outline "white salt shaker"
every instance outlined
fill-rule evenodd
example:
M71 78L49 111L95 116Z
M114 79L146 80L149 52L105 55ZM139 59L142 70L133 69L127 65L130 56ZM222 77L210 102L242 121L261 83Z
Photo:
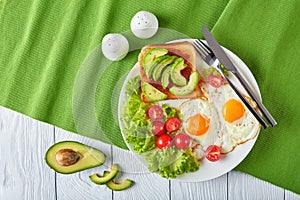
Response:
M102 51L105 57L110 60L113 61L117 61L123 59L127 54L129 50L129 45L128 41L123 35L119 34L106 34L102 40Z
M155 15L149 12L145 11L140 11L135 14L131 21L131 30L135 36L139 38L146 39L152 37L157 32L159 24L158 25L158 20Z

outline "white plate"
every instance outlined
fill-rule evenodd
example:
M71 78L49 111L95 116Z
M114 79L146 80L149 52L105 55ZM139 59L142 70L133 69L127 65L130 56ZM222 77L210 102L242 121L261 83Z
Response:
M228 172L237 166L248 154L251 150L255 143L257 138L257 135L255 138L243 144L239 145L231 152L227 154L222 155L222 157L219 161L214 163L209 161L204 158L200 164L200 167L198 171L191 173L186 173L174 179L179 181L186 182L198 182L213 179L218 177ZM236 66L242 75L243 75L258 97L261 99L261 97L258 85L254 77L251 72L243 61L237 56L233 53L227 49L223 47L226 53L232 61ZM119 99L118 110L118 119L120 128L125 142L126 140L123 131L123 127L120 118L122 107L126 101L125 88L127 84L128 80L139 75L139 69L137 63L132 69L127 76L122 88ZM130 144L126 143L131 152L140 158L141 162L147 165L147 163L142 156L134 152ZM197 59L197 65L207 65L198 54ZM245 93L242 87L237 81L236 79L232 78L230 79ZM170 41L173 42L184 41L182 40ZM186 40L191 42L194 40Z

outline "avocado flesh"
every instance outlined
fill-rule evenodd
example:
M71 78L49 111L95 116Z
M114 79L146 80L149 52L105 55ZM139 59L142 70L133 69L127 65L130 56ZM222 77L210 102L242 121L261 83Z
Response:
M147 99L151 101L158 101L163 100L167 98L167 95L163 93L150 84L145 82L142 87L143 87L143 91Z
M128 179L125 180L121 183L116 183L112 180L105 184L109 187L109 188L115 191L119 191L124 190L132 186L135 183L132 180Z
M161 83L163 88L166 89L169 84L170 81L169 80L171 72L171 66L168 66L167 69L166 69L163 71L161 79Z
M170 88L170 92L175 95L178 96L184 96L191 93L196 88L198 81L198 74L195 70L190 76L190 78L188 84L186 86L180 87L174 86Z
M150 49L145 55L142 63L147 77L150 78L151 76L152 71L157 63L158 63L157 60L154 62L155 59L162 56L167 54L168 52L168 50L163 48L152 48L154 49Z
M104 184L116 177L117 173L118 175L119 169L119 168L117 164L113 164L111 167L111 171L109 172L105 172L103 176L99 176L98 174L94 174L89 177L91 181L97 184Z
M184 76L182 76L181 71L182 70L188 66L184 63L184 59L182 58L177 58L173 64L172 63L171 78L173 82L173 83L179 86L183 86L187 85L187 82Z
M85 145L81 143L73 141L64 141L55 144L48 149L45 156L46 163L53 169L57 172L60 173L65 174L69 174L84 170L98 166L102 165L105 161L105 156L101 151ZM71 150L79 154L80 155L78 161L77 160L74 164L63 166L57 159L57 153L62 150Z
M177 57L175 56L169 56L163 60L158 64L155 67L153 73L153 80L156 81L160 78L161 75L164 68L171 64L175 61Z

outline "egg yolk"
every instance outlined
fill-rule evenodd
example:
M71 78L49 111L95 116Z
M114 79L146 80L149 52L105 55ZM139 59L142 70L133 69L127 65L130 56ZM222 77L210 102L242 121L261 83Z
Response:
M197 114L193 116L189 117L186 122L187 126L187 131L192 135L198 136L202 135L207 132L207 131L209 127L210 120L206 118L200 114Z
M225 120L226 121L230 123L234 122L238 120L243 117L245 113L245 109L241 102L235 99L231 99L227 101L223 107L222 113Z

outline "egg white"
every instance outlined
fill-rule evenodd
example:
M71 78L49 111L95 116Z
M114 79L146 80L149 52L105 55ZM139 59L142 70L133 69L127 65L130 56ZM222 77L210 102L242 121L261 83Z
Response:
M258 133L260 128L260 124L253 115L246 107L237 95L229 85L227 84L216 89L209 88L205 88L209 91L207 92L209 101L213 103L217 111L218 120L221 125L219 134L218 139L216 143L221 147L221 152L226 153L231 152L237 145L245 142L249 140L254 138ZM235 122L231 123L226 121L223 116L222 111L224 105L229 99L234 99L241 102L245 108L245 115Z
M220 127L217 114L213 105L208 102L208 101L204 99L199 98L197 99L192 99L181 104L179 108L180 112L182 116L183 126L185 133L195 140L205 149L210 145L215 143L216 140L217 142L219 131L219 127ZM200 114L210 121L209 127L207 131L203 135L199 136L196 136L189 133L187 129L187 121L188 119L196 114Z

